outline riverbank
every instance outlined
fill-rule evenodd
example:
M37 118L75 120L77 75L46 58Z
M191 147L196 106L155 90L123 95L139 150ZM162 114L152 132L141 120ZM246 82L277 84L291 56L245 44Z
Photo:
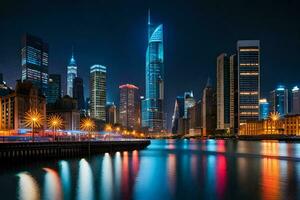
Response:
M120 140L116 141L91 141L63 142L26 142L0 143L0 160L18 161L31 159L35 160L55 158L72 157L76 157L96 154L100 153L120 151L127 151L138 150L146 148L151 143L150 140Z

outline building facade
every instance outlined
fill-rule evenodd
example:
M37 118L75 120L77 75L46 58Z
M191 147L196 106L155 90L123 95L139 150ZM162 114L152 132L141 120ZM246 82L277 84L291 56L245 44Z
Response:
M77 100L78 108L80 110L84 110L85 108L84 96L83 79L79 77L75 77L73 80L73 98Z
M164 111L163 107L164 101L164 57L163 34L163 25L161 24L155 27L150 20L150 11L148 17L148 45L146 53L146 68L145 72L146 80L146 93L145 98L142 102L142 127L150 132L156 133L160 132L165 129L164 124Z
M193 92L192 91L190 92L185 92L184 95L184 117L187 118L188 118L188 109L192 107L196 104L196 102L194 98Z
M291 113L294 114L300 114L300 91L298 87L299 86L294 86L292 90L292 104Z
M230 126L230 60L227 54L223 53L217 57L217 109L217 129L224 130L224 129L228 129Z
M182 96L177 96L175 102L174 108L174 112L172 118L172 133L176 134L177 133L178 133L179 128L178 130L179 119L184 117L184 105L185 107L184 97Z
M237 55L235 54L230 56L230 125L231 133L235 135L238 133L239 123L239 97L238 80L239 76L238 74Z
M76 60L75 62L73 51L72 54L68 67L67 65L67 95L70 95L68 96L73 97L73 81L77 76L77 67Z
M61 75L57 74L51 74L50 73L48 82L47 99L47 104L52 104L56 102L61 96Z
M106 106L106 123L113 125L117 123L117 108L115 104L113 103L108 103Z
M277 112L281 115L279 116L283 116L289 113L289 93L288 89L281 85L274 90L270 92L270 111L273 112Z
M127 84L119 86L120 92L120 98L119 117L120 123L124 128L131 129L138 129L139 127L139 107L138 109L139 102L138 87L134 85L130 84Z
M42 39L35 36L29 34L25 34L22 39L21 60L22 71L22 75L21 80L23 81L28 80L26 81L31 81L36 87L42 91L42 94L47 95L48 77L48 44L43 41Z
M90 69L90 105L89 103L90 111L90 117L96 119L104 121L106 120L105 112L106 100L106 67L101 65L92 65Z
M255 121L259 119L259 110L260 88L260 41L256 40L241 40L237 42L238 75L239 77L238 85L239 91L239 122L240 124L244 123L248 121Z
M269 104L267 100L268 99L263 98L265 99L260 99L259 102L259 120L267 119L269 116Z

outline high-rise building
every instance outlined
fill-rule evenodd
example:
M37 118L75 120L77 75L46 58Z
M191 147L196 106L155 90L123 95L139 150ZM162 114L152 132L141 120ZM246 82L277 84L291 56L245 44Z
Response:
M70 95L68 96L73 97L73 81L77 76L77 65L75 60L74 57L73 51L72 50L72 55L68 66L67 67L67 95Z
M117 110L116 105L112 102L113 103L108 103L106 106L106 123L113 125L117 123Z
M52 104L56 102L61 96L61 75L57 74L51 74L50 73L48 82L47 99L47 104Z
M214 89L213 89L209 78L206 85L206 86L203 91L202 102L201 100L202 106L202 118L201 116L202 122L202 135L205 136L206 136L213 133L215 131L216 127L216 95Z
M80 110L84 110L85 108L84 98L83 83L83 79L79 77L75 77L73 80L73 99L74 97L77 101L79 111Z
M259 119L259 110L260 88L260 40L241 40L237 42L237 54L239 81L238 80L239 86L238 84L239 92L239 122L240 124L244 123L248 121L255 121Z
M185 92L184 95L184 117L187 118L188 118L188 109L192 107L196 104L196 102L194 98L193 92L192 91L190 92Z
M223 53L217 57L217 109L217 129L222 129L220 130L228 129L230 126L230 60L227 54Z
M267 100L268 99L263 98L265 99L260 99L259 102L259 120L267 119L269 116L269 104Z
M142 127L146 129L150 132L156 133L161 132L164 128L164 111L163 107L164 99L164 58L163 35L163 25L161 24L155 27L150 20L150 10L148 16L148 45L146 53L146 68L145 72L146 78L146 93L144 101L142 103Z
M202 110L201 112L202 106L201 100L199 100L194 106L189 108L188 111L189 129L189 134L200 134L201 132L201 118Z
M276 89L271 91L270 94L270 111L273 112L278 112L280 115L281 116L285 115L289 113L289 92L287 88L286 88L282 85L281 85L276 88Z
M292 90L292 107L291 112L294 114L300 114L300 91L298 87L299 86L294 86Z
M138 110L139 100L138 89L139 88L134 85L130 84L127 84L119 86L120 92L120 100L119 115L119 119L122 126L128 129L135 129L139 128L138 120L139 118L139 108Z
M21 59L22 71L22 75L21 80L24 81L26 80L32 82L37 88L41 90L44 95L48 94L47 93L48 79L48 44L46 43L41 39L35 36L27 34L25 34L22 39Z
M238 104L239 100L238 85L238 77L239 79L238 73L237 58L236 54L230 56L230 126L231 132L232 134L236 134L238 133L239 123L239 117L238 110L239 112Z
M94 65L90 67L90 114L91 118L98 119L104 121L106 120L105 112L106 100L106 67L101 65Z
M178 124L179 119L184 117L184 97L182 96L177 96L175 101L174 112L172 118L172 133L176 134L178 131Z

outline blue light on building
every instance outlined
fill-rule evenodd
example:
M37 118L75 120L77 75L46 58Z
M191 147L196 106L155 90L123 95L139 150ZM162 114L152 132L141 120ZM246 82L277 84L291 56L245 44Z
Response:
M260 99L259 102L259 118L260 120L267 119L269 115L269 104L266 99Z
M150 17L150 11L148 14L148 45L146 53L146 93L145 98L142 102L142 127L147 129L151 132L159 132L164 129L164 114L163 110L164 90L164 60L163 37L163 25L161 24L156 27L151 24Z
M289 101L289 92L287 88L286 89L283 85L279 85L275 90L271 91L270 102L270 108L272 112L277 112L281 115L279 116L283 116L289 113L290 102Z

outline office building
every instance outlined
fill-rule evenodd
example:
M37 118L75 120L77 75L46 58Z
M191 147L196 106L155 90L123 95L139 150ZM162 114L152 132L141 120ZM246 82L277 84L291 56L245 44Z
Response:
M113 125L117 123L117 108L115 104L113 103L108 103L106 106L106 123Z
M235 135L236 134L238 133L239 123L239 99L238 80L239 76L238 74L237 55L235 54L230 56L230 132Z
M94 65L90 67L90 105L89 103L90 111L90 117L96 119L104 121L106 120L105 112L106 100L106 67L101 65Z
M164 99L164 58L163 35L163 25L154 26L150 20L150 10L148 16L148 45L146 53L146 68L145 72L146 78L146 87L145 91L146 93L145 98L142 103L142 127L150 132L159 133L164 130L164 116L165 116L163 107Z
M61 96L61 75L57 74L50 74L49 77L48 83L47 98L47 104L52 104L56 102Z
M73 90L73 98L77 100L78 108L79 110L83 110L85 109L84 96L83 79L79 77L75 77L73 80L73 88L72 86Z
M184 95L184 118L188 118L188 109L192 107L196 104L196 102L194 98L193 92L192 91L190 92L185 92Z
M138 107L139 103L139 99L138 90L139 88L134 85L130 84L125 84L120 86L119 85L120 93L120 98L119 117L120 123L124 128L131 129L135 129L139 128L139 123L138 125L139 117L139 109Z
M224 53L223 53L217 57L217 87L217 129L223 130L226 129L230 128L230 58Z
M248 121L254 121L259 119L259 110L260 88L260 41L256 40L241 40L237 42L237 54L239 81L238 80L239 86L238 84L239 92L239 122L240 124L244 123Z
M259 120L267 119L269 116L269 104L267 100L268 99L263 98L265 99L260 99L259 102Z
M287 88L286 88L282 85L280 85L274 90L270 92L270 111L273 112L277 112L279 113L281 117L289 113L289 92Z
M298 87L299 86L294 86L292 90L292 104L291 113L294 114L300 114L300 91Z
M67 67L67 95L70 95L68 96L73 97L73 81L77 76L77 65L75 60L74 57L73 51L72 50L72 55L68 66Z
M42 94L47 95L48 77L48 44L46 43L41 39L35 36L27 34L25 34L22 39L21 60L22 71L22 75L21 80L24 81L26 80L32 82L36 87L42 91Z
M182 96L177 96L175 102L174 108L174 112L172 118L172 133L176 134L177 132L178 134L178 124L179 119L184 117L184 110L185 112L184 107L185 106L184 97Z

